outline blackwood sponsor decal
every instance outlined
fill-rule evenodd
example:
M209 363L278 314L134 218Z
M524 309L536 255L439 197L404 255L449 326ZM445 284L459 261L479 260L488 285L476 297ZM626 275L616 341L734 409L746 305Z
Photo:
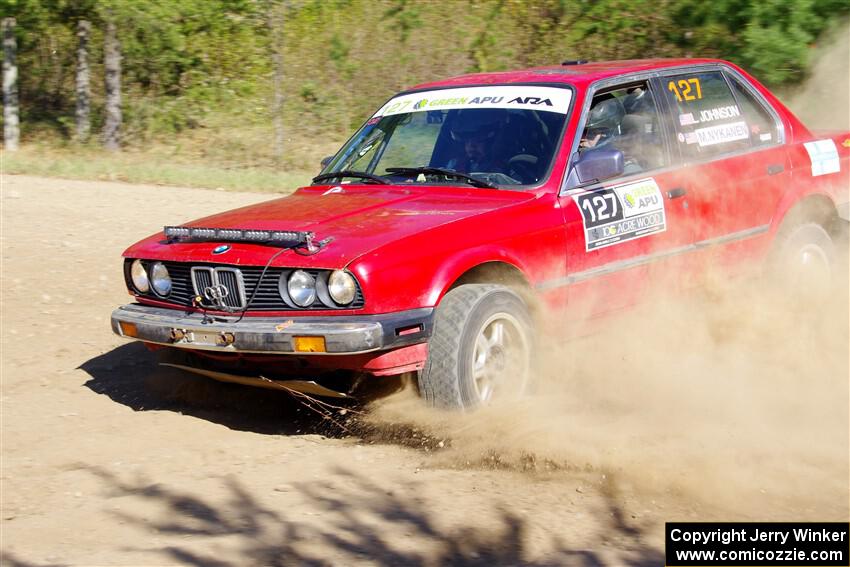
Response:
M735 123L723 124L697 129L693 132L696 134L699 146L708 146L735 141L749 139L749 130L745 121L733 122Z
M587 251L617 244L666 230L666 218L663 199L659 188L653 177L642 180L583 193L576 196L576 202L582 214Z

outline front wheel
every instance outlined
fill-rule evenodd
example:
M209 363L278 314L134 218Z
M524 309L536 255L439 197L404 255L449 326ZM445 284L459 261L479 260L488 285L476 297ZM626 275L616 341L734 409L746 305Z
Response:
M429 356L419 380L420 391L429 404L439 408L469 410L495 400L518 397L525 389L529 377L532 342L532 323L525 303L516 293L502 286L486 284L466 284L447 292L437 310L434 331L429 344Z

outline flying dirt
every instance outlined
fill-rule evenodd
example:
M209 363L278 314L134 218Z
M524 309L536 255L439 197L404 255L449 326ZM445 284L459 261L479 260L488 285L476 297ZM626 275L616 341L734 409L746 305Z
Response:
M432 458L441 466L540 471L597 471L611 482L650 494L673 491L693 501L726 505L730 517L751 518L794 511L789 520L808 509L811 518L846 518L850 499L848 491L848 340L846 299L840 299L829 313L780 303L763 289L741 286L721 291L704 291L689 297L654 301L611 322L601 334L545 349L538 359L533 393L521 403L488 407L472 415L447 415L424 408L411 396L379 402L372 417L390 429L401 421L450 446ZM840 288L833 297L843 298Z

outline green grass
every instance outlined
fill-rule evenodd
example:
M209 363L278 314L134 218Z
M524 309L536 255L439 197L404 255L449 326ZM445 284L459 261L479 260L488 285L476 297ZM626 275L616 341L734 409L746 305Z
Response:
M2 173L23 174L74 179L99 180L209 188L240 191L288 193L299 187L310 183L310 179L318 171L283 171L272 168L256 167L221 167L202 162L183 162L144 152L123 152L113 154L92 149L68 150L39 146L22 146L17 152L3 151Z

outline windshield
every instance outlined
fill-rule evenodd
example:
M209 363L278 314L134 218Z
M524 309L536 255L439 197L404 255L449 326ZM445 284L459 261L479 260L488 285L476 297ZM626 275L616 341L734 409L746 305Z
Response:
M555 151L562 136L572 92L568 88L511 85L506 86L470 87L417 92L395 97L378 110L339 152L323 171L323 175L336 172L367 173L397 182L416 183L470 183L482 186L518 186L538 184L547 177Z

